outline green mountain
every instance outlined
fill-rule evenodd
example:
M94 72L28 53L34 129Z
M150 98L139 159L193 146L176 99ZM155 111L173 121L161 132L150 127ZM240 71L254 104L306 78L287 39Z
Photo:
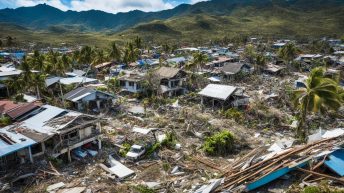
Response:
M0 9L0 36L4 36L14 30L16 35L21 39L30 34L32 40L39 39L43 42L45 37L38 37L44 34L51 41L58 42L60 37L71 37L63 40L73 42L73 37L79 35L89 40L90 35L104 43L110 39L118 39L122 40L139 35L150 41L169 41L173 42L176 40L193 42L202 41L240 34L268 36L284 36L309 37L332 36L340 36L344 34L344 0L212 0L191 5L183 4L178 6L173 9L156 12L131 11L126 13L113 14L94 10L78 12L74 11L62 11L53 7L43 4L32 7L22 7L15 9ZM78 38L78 42L83 42L83 38ZM22 30L18 29L21 25Z

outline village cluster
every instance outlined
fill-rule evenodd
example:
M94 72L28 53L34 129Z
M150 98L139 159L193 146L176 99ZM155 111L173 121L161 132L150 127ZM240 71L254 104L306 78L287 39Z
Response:
M21 48L10 42L0 50L0 113L0 192L55 192L59 193L132 192L192 192L199 193L222 192L300 192L313 188L331 188L340 190L344 182L344 107L344 41L326 38L309 42L299 42L295 40L268 40L252 37L241 43L212 44L200 47L161 45L157 46L143 46L142 40L137 38L122 49L114 43L106 50L84 46L65 46L50 48L38 48L34 44Z

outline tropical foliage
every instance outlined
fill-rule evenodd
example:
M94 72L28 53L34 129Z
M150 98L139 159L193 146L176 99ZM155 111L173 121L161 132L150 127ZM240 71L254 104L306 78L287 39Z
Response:
M305 84L305 88L301 88L293 92L293 101L295 106L299 113L299 124L296 133L299 138L303 140L305 139L308 133L308 128L306 124L306 118L309 113L325 113L330 110L338 110L343 103L343 92L336 81L332 79L325 76L325 70L322 68L314 68L311 72Z

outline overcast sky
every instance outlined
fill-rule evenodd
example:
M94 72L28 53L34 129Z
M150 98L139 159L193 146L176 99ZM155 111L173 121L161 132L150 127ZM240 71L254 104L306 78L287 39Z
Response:
M153 11L157 11L166 9L170 9L182 3L192 4L205 0L0 0L0 9L7 8L15 8L23 6L33 6L39 4L45 3L65 11L70 10L81 11L93 9L100 10L111 13L126 12L132 10Z

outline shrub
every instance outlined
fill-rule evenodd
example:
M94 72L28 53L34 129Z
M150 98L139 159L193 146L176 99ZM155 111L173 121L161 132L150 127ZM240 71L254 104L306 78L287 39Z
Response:
M235 139L232 133L228 131L224 131L216 133L212 136L207 138L206 139L203 145L203 149L207 154L212 155L225 155L232 152L233 151L234 143Z
M133 188L140 193L155 193L156 191L147 187L147 186L142 185L138 185Z
M306 187L303 191L303 193L321 193L321 191L319 187L311 186Z
M119 154L121 155L119 156L125 157L128 151L130 150L131 146L129 143L124 143L121 145L125 148L120 149Z
M176 144L176 136L173 132L170 132L166 133L166 138L161 142L161 146L164 146L170 149L171 149L175 148Z
M229 109L228 110L223 112L223 115L227 118L232 118L237 122L242 122L244 120L244 116L242 112L237 109L233 108Z
M3 127L4 127L11 124L11 119L10 118L6 116L2 116L1 118L0 116L0 126Z
M96 87L96 90L100 91L105 92L107 91L107 87L103 86L100 86Z

